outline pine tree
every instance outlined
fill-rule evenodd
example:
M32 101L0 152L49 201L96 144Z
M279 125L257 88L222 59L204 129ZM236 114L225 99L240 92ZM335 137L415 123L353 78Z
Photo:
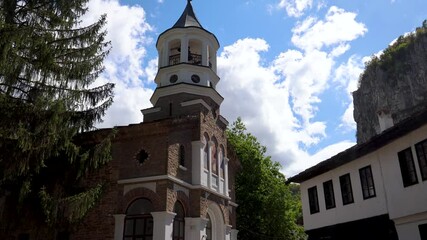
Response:
M110 43L105 41L106 32L102 29L106 21L104 16L90 26L82 26L79 19L87 10L86 5L88 0L1 0L0 5L0 187L0 225L0 231L11 231L12 226L19 226L19 223L10 221L19 217L10 218L10 214L20 214L24 216L30 216L46 226L54 227L64 223L71 223L80 221L100 196L102 191L102 182L88 186L82 185L82 180L89 172L94 171L110 160L110 136L105 137L100 141L81 144L76 140L81 133L93 129L96 123L100 121L106 110L112 104L113 84L92 87L94 81L103 69L103 61L109 51Z

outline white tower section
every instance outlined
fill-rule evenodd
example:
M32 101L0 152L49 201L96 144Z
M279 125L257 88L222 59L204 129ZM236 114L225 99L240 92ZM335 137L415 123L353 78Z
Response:
M219 48L219 43L216 37L208 31L202 28L194 13L193 9L189 0L182 15L175 25L161 34L158 39L156 46L159 54L158 71L155 80L158 88L184 83L199 86L207 87L215 89L219 79L217 75L217 52Z

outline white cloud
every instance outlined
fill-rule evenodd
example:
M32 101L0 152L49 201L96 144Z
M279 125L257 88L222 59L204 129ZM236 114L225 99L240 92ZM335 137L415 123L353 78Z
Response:
M223 51L218 58L218 67L221 80L218 89L225 99L221 109L224 116L233 122L238 116L242 117L249 131L255 135L263 145L268 146L268 154L283 164L285 173L292 175L326 158L327 154L338 152L349 146L350 142L336 143L313 155L309 154L307 149L325 139L327 123L313 120L318 110L317 105L321 101L319 97L331 83L333 79L343 82L343 86L350 88L350 80L339 78L335 71L336 57L340 56L350 48L350 42L366 33L365 25L355 22L355 13L350 13L332 6L323 20L308 17L294 27L292 41L299 50L286 50L270 62L262 58L262 54L270 49L268 43L262 39L242 39L229 46L225 46ZM113 50L105 62L106 70L96 83L112 82L116 83L114 105L108 110L104 123L99 127L110 127L116 125L124 125L142 121L142 115L139 110L151 106L149 99L154 91L147 87L152 84L157 70L157 59L146 59L146 44L153 44L153 40L148 37L153 29L146 21L144 9L138 6L121 6L118 0L90 0L89 5L91 10L84 20L93 23L102 13L108 13L108 39L112 41ZM281 0L281 6L295 16L301 16L304 11L312 7L312 1L291 1ZM341 70L343 75L349 72L355 64L349 61ZM340 21L346 21L349 29L343 30Z
M139 110L151 106L149 99L153 91L144 87L147 78L151 80L152 74L151 69L153 64L150 62L147 67L141 66L146 55L146 48L147 44L152 44L152 39L148 37L148 33L152 31L152 27L146 22L146 14L143 8L139 6L129 6L121 5L118 0L90 0L88 4L89 11L82 19L83 24L89 24L95 22L103 14L107 14L107 23L105 27L107 31L106 41L111 41L112 48L110 53L104 62L105 70L100 77L95 83L95 85L111 82L115 84L113 105L108 109L107 113L104 117L104 122L98 125L98 127L111 127L117 125L121 125L138 122L142 122L142 115Z
M225 98L222 108L222 114L232 121L241 116L249 131L256 136L263 145L268 146L268 154L272 155L274 160L279 161L286 167L295 164L296 160L305 158L308 154L298 146L302 145L311 145L317 143L325 134L325 124L322 122L300 121L299 113L295 113L290 101L292 92L296 84L287 79L277 71L278 64L262 65L264 61L261 57L262 52L268 51L268 44L262 39L242 39L231 45L225 47L218 60L219 73L221 81L217 89ZM312 58L316 58L316 53L306 59L297 51L293 57L290 51L290 61L294 63L292 67L306 70L307 64ZM318 89L316 84L312 84L312 89ZM300 66L297 64L300 59Z
M335 72L334 81L338 83L340 87L344 89L348 97L347 101L344 102L347 106L346 110L341 118L342 122L340 126L346 130L352 130L356 129L356 124L353 117L353 108L354 110L352 92L357 90L359 78L360 74L364 71L364 64L365 58L361 58L354 55L349 58L347 62L343 63L337 68Z
M332 144L322 149L315 154L310 156L311 155L306 154L306 156L302 157L287 168L285 173L286 173L288 177L296 174L323 161L328 159L333 156L341 152L346 149L350 148L356 144L355 142L347 141L343 141L333 144Z
M365 34L367 30L364 24L357 22L355 13L347 12L336 7L331 7L323 20L310 17L296 24L293 30L292 43L301 50L292 49L284 51L271 62L267 62L261 57L263 52L268 51L268 43L261 39L242 39L229 46L225 47L218 60L221 79L219 86L219 92L224 96L225 100L222 106L222 114L231 120L241 116L250 132L255 135L262 144L268 147L268 154L284 166L284 172L291 175L303 170L353 145L352 141L344 141L330 145L314 154L310 154L307 150L316 145L326 137L327 122L315 121L321 94L333 84L341 86L336 91L344 91L348 98L348 108L342 118L343 124L353 127L351 92L356 89L358 76L363 68L363 62L360 58L354 57L350 58L347 63L336 66L337 57L341 56L351 48L350 42Z
M280 0L279 4L278 2L278 7L282 9L285 9L288 15L292 17L299 17L303 15L305 10L309 9L311 8L313 4L313 0Z
M321 49L324 47L330 47L336 45L341 46L340 44L354 40L359 37L364 35L367 31L367 29L365 25L356 21L356 14L352 12L347 12L343 9L334 6L330 7L324 20L317 21L311 17L301 22L292 30L294 34L291 41L299 48L308 51L315 49Z
M328 81L334 62L332 58L325 52L315 50L305 53L295 50L288 50L278 56L274 63L275 70L281 74L286 79L285 83L288 87L292 98L293 107L293 111L302 117L305 123L308 123L313 117L317 109L315 105L321 101L317 96L327 88Z

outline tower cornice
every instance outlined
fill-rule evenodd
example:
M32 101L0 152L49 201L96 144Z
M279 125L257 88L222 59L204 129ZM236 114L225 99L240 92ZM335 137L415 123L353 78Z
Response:
M205 87L197 85L189 84L185 83L181 83L179 84L166 86L164 87L157 87L150 100L154 107L160 98L182 93L198 95L203 97L204 96L211 98L216 104L221 105L224 99L216 90L211 87Z

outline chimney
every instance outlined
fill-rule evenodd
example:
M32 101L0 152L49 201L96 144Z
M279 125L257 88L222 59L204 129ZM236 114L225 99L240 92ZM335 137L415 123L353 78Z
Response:
M387 129L393 126L394 124L392 116L390 112L390 111L383 109L382 110L378 110L377 113L380 129L380 133L381 133Z

